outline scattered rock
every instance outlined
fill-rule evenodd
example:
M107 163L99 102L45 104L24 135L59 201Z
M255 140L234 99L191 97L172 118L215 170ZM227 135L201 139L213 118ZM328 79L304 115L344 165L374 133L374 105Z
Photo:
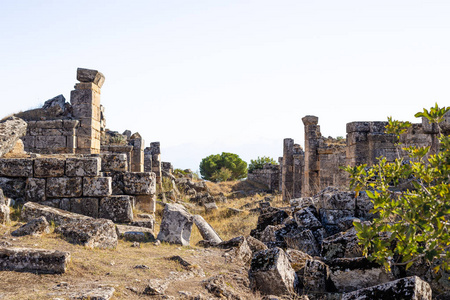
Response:
M116 225L116 227L118 238L123 239L128 241L143 242L151 242L155 241L155 237L153 232L152 230L148 228L132 226L124 225Z
M163 280L155 279L151 279L153 280L149 280L149 282L147 286L145 288L143 292L144 295L150 295L155 296L160 295L164 295L165 292L169 285L169 282Z
M10 210L9 206L8 206L4 204L0 204L0 223L3 224L9 224L10 222Z
M30 220L27 224L22 225L22 226L11 233L12 236L36 235L39 235L45 233L49 233L50 231L49 224L44 216L34 219Z
M188 213L184 207L178 204L166 204L164 210L159 233L157 239L161 241L175 244L179 244L184 246L188 246L190 240L191 230L193 223L193 217Z
M235 256L245 263L247 263L251 261L252 255L253 254L248 245L246 240L244 236L240 236L220 243L215 246L221 249L225 249L231 252L233 252L234 256Z
M5 121L0 124L0 157L1 157L12 150L19 139L26 134L27 123L21 119L16 117L11 117Z
M214 244L218 244L218 243L222 242L222 240L212 227L212 226L205 221L203 217L199 215L194 215L193 220L198 229L199 229L200 233L204 239Z

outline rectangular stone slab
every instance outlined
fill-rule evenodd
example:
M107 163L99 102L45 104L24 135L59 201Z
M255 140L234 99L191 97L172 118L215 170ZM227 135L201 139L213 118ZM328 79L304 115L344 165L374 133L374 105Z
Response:
M28 202L24 204L22 209L21 216L24 220L29 221L32 219L42 216L46 218L48 222L53 222L57 225L65 224L82 220L90 219L90 217L78 214L47 206L43 205L33 202Z
M39 273L56 274L63 273L67 270L67 265L70 260L70 253L52 250L23 248L10 248L0 247L0 270Z

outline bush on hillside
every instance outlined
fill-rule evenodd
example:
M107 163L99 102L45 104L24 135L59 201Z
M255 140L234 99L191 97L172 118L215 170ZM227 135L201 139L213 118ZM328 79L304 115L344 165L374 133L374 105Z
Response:
M222 152L222 154L211 155L203 159L200 164L200 173L203 179L210 180L214 182L232 180L236 180L244 178L247 176L247 163L240 158L237 154Z
M274 165L278 165L278 163L272 158L264 156L262 157L257 156L259 157L255 160L250 160L249 169L248 167L248 172L253 172L253 170L259 169L263 169L263 166L268 163Z

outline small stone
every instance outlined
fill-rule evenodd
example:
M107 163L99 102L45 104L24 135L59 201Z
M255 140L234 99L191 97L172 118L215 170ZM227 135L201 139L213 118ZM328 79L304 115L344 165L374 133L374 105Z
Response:
M22 225L22 226L11 233L12 236L17 236L32 235L34 236L50 232L49 224L44 216L34 219L30 220L27 224Z

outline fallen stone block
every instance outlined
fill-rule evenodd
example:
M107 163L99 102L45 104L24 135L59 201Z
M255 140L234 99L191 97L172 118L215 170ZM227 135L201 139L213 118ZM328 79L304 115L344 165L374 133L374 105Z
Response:
M133 212L132 207L133 197L124 195L117 195L113 196L105 197L100 200L99 217L112 220L115 222L124 223L128 223L133 221Z
M6 154L12 150L16 144L17 141L26 134L27 124L24 120L19 118L13 117L5 121L0 124L0 157Z
M111 220L87 218L79 220L62 225L56 228L55 232L62 234L70 243L82 245L88 248L98 248L102 249L111 248L116 248L118 241L115 225Z
M249 273L250 283L252 288L257 290L266 295L289 295L294 293L294 289L297 279L296 274L292 268L285 252L280 248L276 247L271 249L266 250L255 253L252 259Z
M176 244L180 244L184 246L188 246L189 244L192 226L193 224L193 216L188 213L186 209L182 206L178 204L166 204L163 213L160 229L157 239L162 242L166 242Z
M251 235L256 238L259 239L260 235L264 230L267 226L271 225L273 226L282 224L285 219L289 217L289 216L286 211L271 207L267 209L266 208L267 212L261 214L258 218L257 225L256 229L252 230Z
M53 177L47 179L46 192L46 196L55 198L60 197L78 197L82 196L82 177Z
M318 229L322 227L322 223L320 222L318 218L318 214L316 209L313 205L308 207L304 208L294 213L294 218L296 222L299 227L305 229L309 229L312 231Z
M215 202L212 202L208 203L204 203L205 212L208 213L210 213L216 210L218 210L218 207L216 203Z
M44 216L41 216L41 217L34 219L31 220L27 223L23 225L22 226L11 233L12 236L19 236L32 235L34 236L39 235L45 233L49 233L50 229L49 224Z
M78 176L82 176L95 177L99 175L101 168L101 161L100 157L87 157L83 158L68 158L66 161L66 176L73 177Z
M64 176L65 172L65 160L56 158L36 158L34 161L34 176L37 177L60 177Z
M328 266L321 261L315 259L311 259L306 261L304 268L296 272L298 276L298 281L299 283L298 288L301 294L304 292L313 292L318 293L331 292L335 291L335 287L334 287L330 277L330 270Z
M92 83L96 85L100 88L101 88L105 80L105 79L104 75L100 72L96 70L87 69L83 68L77 68L77 80L81 82Z
M26 179L24 178L16 178L0 177L0 187L3 191L5 197L11 198L15 200L17 202L24 202L25 200L25 193Z
M38 273L55 274L64 273L70 260L70 254L67 252L39 249L19 248L10 248L0 247L0 270L9 271L14 271Z
M151 172L128 172L123 175L124 191L126 194L135 195L147 195L156 193L156 177L155 173Z
M99 199L97 198L69 198L71 199L67 199L69 204L69 206L68 210L75 213L95 218L99 218Z
M230 252L236 257L245 263L249 263L252 258L253 254L244 236L240 236L231 239L227 241L222 242L216 245L217 248L224 249L228 250Z
M400 279L379 285L374 286L343 294L341 300L366 300L381 299L424 300L432 300L432 292L429 284L416 276L409 277Z
M347 258L358 257L362 257L362 246L358 245L358 239L356 233L356 231L353 227L352 229L342 232L336 234L326 238L322 242L322 249L321 256L327 259L341 258L345 257Z
M217 244L222 242L222 240L209 223L206 222L203 217L199 215L195 215L193 219L195 224L199 230L201 235L202 235L203 239L207 240L213 243L217 243Z
M12 158L8 159L3 157L0 161L0 176L11 177L33 177L33 159L27 158Z
M394 279L393 275L385 272L384 267L363 257L359 257L357 258L339 258L326 261L326 263L330 269L330 278L333 282L338 292L348 292L388 282Z
M10 222L10 207L5 204L0 204L0 224L9 224Z
M318 201L317 206L324 209L337 210L356 210L356 205L355 192L348 192L340 191L338 192L333 191L327 192L321 194L319 202Z
M291 264L292 269L293 268L295 272L299 271L305 267L306 265L307 260L309 260L313 259L311 256L304 252L297 250L292 249L288 249L287 248L286 253Z
M81 290L75 292L71 292L69 295L70 300L71 299L90 300L108 300L112 298L114 294L116 288L104 286L98 286L100 287L92 288L84 288Z
M318 244L312 231L308 229L304 230L294 230L283 236L284 239L288 248L292 248L293 249L302 251L312 256L316 256L320 254L320 245Z
M28 202L24 204L21 213L21 218L27 221L44 216L49 223L53 222L57 225L61 225L82 220L90 219L90 217L78 214L55 208L43 205L33 202Z
M117 234L120 239L123 239L128 241L147 242L153 242L156 240L154 234L153 230L148 228L134 226L122 225L116 225Z
M260 251L267 250L268 248L264 243L260 241L249 235L250 236L246 236L245 238L249 247L253 254L254 253Z
M87 197L91 197L110 196L112 193L112 181L111 177L84 177L83 180L83 196Z
M164 294L169 285L169 282L164 280L158 279L151 279L148 284L145 288L143 292L144 295L160 296Z
M153 216L153 219L147 219L133 220L130 225L133 226L148 228L152 230L154 230L155 220Z

